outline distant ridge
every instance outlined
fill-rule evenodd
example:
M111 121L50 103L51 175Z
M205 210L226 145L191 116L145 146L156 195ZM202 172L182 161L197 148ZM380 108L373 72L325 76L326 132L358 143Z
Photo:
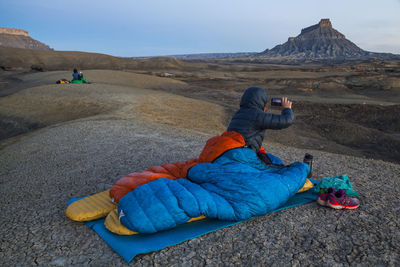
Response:
M276 46L271 49L267 49L261 53L253 52L223 53L205 53L193 54L173 55L167 56L174 58L186 60L194 59L216 59L227 60L231 59L236 62L244 62L263 63L267 62L280 64L281 63L295 64L299 63L314 62L327 62L332 61L339 62L349 60L373 60L377 59L386 60L400 60L400 55L388 53L378 53L365 51L349 40L341 33L332 27L332 24L329 18L323 18L319 23L302 29L300 34L295 37L289 37L287 42Z
M123 70L134 70L153 69L151 70L180 69L185 68L185 64L182 60L167 57L145 58L130 58L116 57L104 54L84 52L65 51L43 50L26 49L5 47L0 46L0 70L20 70L27 71L32 70L37 71L72 70L73 68L84 69L100 69Z
M19 29L5 28L0 28L0 46L6 47L19 48L31 49L40 50L52 50L49 46L30 37L27 31Z
M167 56L170 57L178 59L211 59L230 58L234 58L251 56L257 54L256 52L239 52L235 53L204 53L192 54L172 55Z
M365 51L349 40L344 37L346 36L333 28L330 19L321 19L319 23L303 29L299 35L295 37L289 37L288 41L269 50L268 49L258 55L258 57L291 59L295 60L302 59L353 59L382 58L399 57L395 55L387 53L376 53Z

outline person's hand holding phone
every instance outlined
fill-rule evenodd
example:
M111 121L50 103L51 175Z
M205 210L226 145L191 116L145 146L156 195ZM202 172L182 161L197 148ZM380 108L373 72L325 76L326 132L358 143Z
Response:
M292 108L292 102L290 101L285 97L283 97L282 100L282 109L288 108Z

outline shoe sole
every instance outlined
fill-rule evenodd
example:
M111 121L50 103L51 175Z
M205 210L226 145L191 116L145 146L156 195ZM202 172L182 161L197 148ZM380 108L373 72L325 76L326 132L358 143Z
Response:
M317 199L317 203L321 205L322 206L328 206L328 201L324 201L319 198Z
M352 210L358 208L359 206L360 205L355 206L351 206L339 205L340 204L336 205L335 205L331 203L328 201L327 207L328 206L335 209L348 209Z

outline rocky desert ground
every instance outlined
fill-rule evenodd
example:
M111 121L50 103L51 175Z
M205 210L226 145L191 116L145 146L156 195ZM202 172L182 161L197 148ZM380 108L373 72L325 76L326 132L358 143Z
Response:
M237 109L242 92L249 86L259 86L267 89L271 97L287 96L294 101L295 123L288 130L267 132L264 145L272 153L280 157L287 163L301 160L306 151L315 156L314 178L347 174L360 196L361 206L356 210L342 213L313 203L271 214L231 227L223 229L160 251L137 256L130 264L147 266L184 265L252 265L395 266L400 265L399 228L400 124L398 114L400 110L400 64L396 62L362 62L334 65L283 65L240 63L233 60L187 61L158 58L117 61L112 59L113 65L93 67L103 59L92 56L91 61L80 66L90 84L55 84L57 80L71 77L72 61L62 66L56 59L68 55L53 51L33 51L42 63L4 64L0 74L0 145L1 221L3 226L1 230L0 264L4 266L27 265L77 266L82 265L128 265L91 230L82 224L70 221L64 214L66 203L71 197L79 197L108 189L118 179L128 173L143 170L155 165L197 157L207 139L224 131L233 113Z

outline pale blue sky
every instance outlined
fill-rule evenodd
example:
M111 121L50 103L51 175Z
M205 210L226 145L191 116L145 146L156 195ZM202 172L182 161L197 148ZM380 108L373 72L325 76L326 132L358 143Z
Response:
M330 18L334 27L363 49L376 52L388 52L400 54L400 0L338 0L332 1L310 0L271 1L261 0L204 0L200 1L180 0L107 0L88 1L80 0L0 0L0 27L21 28L27 30L32 37L49 45L56 50L66 50L96 52L119 56L149 56L196 53L227 52L260 52L286 41L289 36L297 36L303 28L318 23L321 18Z

